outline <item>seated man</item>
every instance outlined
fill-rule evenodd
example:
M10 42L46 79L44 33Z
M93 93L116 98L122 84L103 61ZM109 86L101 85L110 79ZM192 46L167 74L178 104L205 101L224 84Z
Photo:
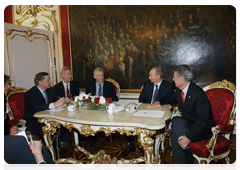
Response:
M51 81L49 76L48 73L44 72L39 72L41 73L36 74L34 80L35 85L24 94L25 102L25 109L23 119L26 120L27 131L28 129L32 134L40 136L41 139L43 139L43 134L42 127L46 125L45 124L39 123L37 119L34 116L35 113L40 111L52 109L62 106L65 104L70 102L70 99L66 97L59 98L57 94L53 88L51 86ZM69 140L70 135L67 129L65 128L61 128L61 134L59 135L59 139L60 141L70 143L70 138ZM68 152L66 152L59 148L55 148L59 150L60 154L64 154ZM57 143L53 143L54 146Z
M114 85L110 82L104 80L104 73L102 68L96 68L93 73L93 77L97 80L88 84L86 88L86 94L87 94L91 93L94 97L94 95L107 97L107 98L111 97L113 101L118 101L118 96L117 98L116 92L114 88Z
M63 67L61 71L61 76L63 80L55 85L54 84L54 88L57 93L59 97L68 97L72 102L72 100L75 96L79 96L79 87L78 82L74 81L72 81L72 75L71 68L67 67ZM80 143L82 139L79 133L78 138L78 139Z
M107 97L107 98L111 97L113 101L118 101L118 96L117 98L116 92L114 88L114 85L110 82L104 80L104 73L102 68L96 68L93 73L93 77L97 80L96 81L89 83L86 88L86 94L87 94L91 93L94 97L94 95ZM91 136L91 138L89 146L92 151L97 146L98 140L97 136Z
M149 103L153 104L157 101L166 97L170 95L174 92L174 88L172 84L167 81L162 79L163 77L163 73L161 68L159 67L155 67L151 69L149 73L149 80L151 81L147 81L145 82L142 90L139 97L139 102L144 103ZM123 151L121 155L122 157L126 156L130 153L135 151L134 138L134 136L127 136L128 147Z
M210 103L208 98L204 90L192 82L193 74L189 66L185 65L181 65L176 67L174 71L173 80L177 88L175 92L171 95L165 98L160 100L151 106L148 106L148 108L159 107L161 108L163 104L173 104L178 103L182 112L182 117L175 116L172 120L172 132L171 136L172 154L173 164L180 164L193 163L194 161L193 155L189 147L190 142L194 142L202 140L211 138L212 134L211 129L215 124L211 109Z
M69 99L75 97L75 96L79 96L79 87L78 82L74 81L72 81L72 75L71 68L67 67L63 67L61 71L61 74L63 81L60 82L55 85L54 88L57 93L59 97L68 97Z

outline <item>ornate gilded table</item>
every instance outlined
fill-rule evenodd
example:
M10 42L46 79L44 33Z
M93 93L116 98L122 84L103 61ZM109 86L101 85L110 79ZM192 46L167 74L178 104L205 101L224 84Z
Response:
M50 151L52 155L53 160L57 163L71 162L72 163L82 163L81 161L70 158L64 158L56 160L56 155L52 143L53 143L52 136L61 125L71 131L74 129L78 131L81 135L90 136L90 135L94 136L98 132L104 132L107 137L112 133L118 132L122 135L125 134L128 136L138 136L138 141L144 152L144 156L137 159L130 160L126 160L122 158L119 161L115 156L113 159L102 150L100 150L97 154L93 155L89 152L83 148L79 146L78 139L78 133L74 131L75 143L75 147L80 151L87 155L89 159L93 159L91 163L136 163L144 161L146 163L160 163L161 161L159 153L160 144L163 151L164 149L165 135L164 130L166 126L166 122L171 116L170 105L164 105L162 109L158 108L152 109L150 110L161 110L165 112L162 118L152 117L146 117L134 116L134 113L123 111L109 115L106 110L82 110L78 105L75 111L70 112L65 108L59 111L52 111L50 110L37 112L34 116L37 118L40 123L44 123L47 124L43 128L44 139L47 147ZM145 107L150 104L147 104L142 103L138 108L140 110L149 110ZM155 135L155 151L153 151L153 145L154 141L151 136Z

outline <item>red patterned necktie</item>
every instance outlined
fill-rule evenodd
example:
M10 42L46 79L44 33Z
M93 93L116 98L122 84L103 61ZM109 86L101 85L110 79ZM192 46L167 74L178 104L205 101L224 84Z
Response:
M70 100L70 95L68 85L67 83L67 89L66 87L67 92L67 96Z
M184 102L184 92L182 90L181 94L182 100L182 108L183 108L185 100Z

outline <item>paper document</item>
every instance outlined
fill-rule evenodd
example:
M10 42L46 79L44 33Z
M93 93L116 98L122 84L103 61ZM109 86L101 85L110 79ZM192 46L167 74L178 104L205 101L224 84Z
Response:
M162 118L165 112L166 111L152 110L140 110L138 111L133 115L136 116L151 117L157 117Z
M27 144L28 142L27 136L25 131L26 127L21 127L23 128L18 128L19 130L19 132L15 135L20 136L24 136L26 138Z

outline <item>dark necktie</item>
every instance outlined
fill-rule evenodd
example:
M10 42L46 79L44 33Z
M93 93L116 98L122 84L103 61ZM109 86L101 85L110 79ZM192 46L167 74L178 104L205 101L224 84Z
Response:
M158 92L158 85L156 83L155 88L156 86L155 91L153 98L153 102L152 100L153 104L152 102L153 105L156 101L157 96Z
M99 85L99 89L98 94L99 96L103 96L102 92L102 88L100 83Z
M70 100L70 95L69 91L68 84L66 86L67 96Z
M47 95L46 90L43 91L45 102L46 100L46 104L48 104L48 99Z
M182 108L183 108L185 100L184 97L184 92L182 90L181 94L182 100Z

